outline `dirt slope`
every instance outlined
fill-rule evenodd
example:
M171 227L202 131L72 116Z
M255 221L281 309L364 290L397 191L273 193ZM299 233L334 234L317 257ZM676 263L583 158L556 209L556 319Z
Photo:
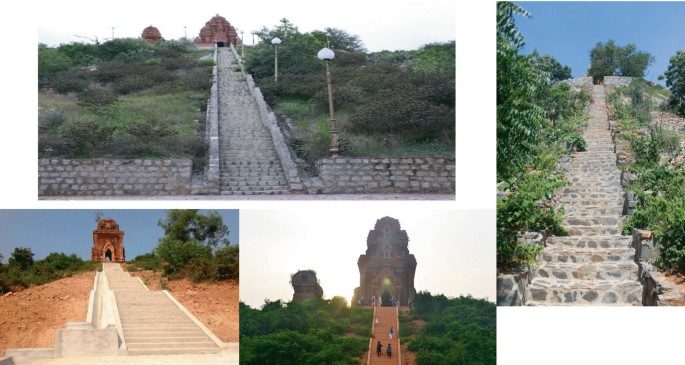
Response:
M94 272L78 275L27 289L17 293L6 294L0 297L0 357L3 357L6 348L54 347L56 330L64 328L67 322L83 322L86 318L88 298L94 282Z

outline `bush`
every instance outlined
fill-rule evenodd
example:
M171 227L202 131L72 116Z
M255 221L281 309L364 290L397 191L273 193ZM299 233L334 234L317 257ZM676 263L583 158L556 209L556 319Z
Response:
M218 250L215 254L214 259L216 266L217 277L219 280L238 279L239 275L239 246L227 246Z
M134 260L128 262L128 266L127 270L130 271L148 270L159 271L163 270L163 264L162 260L152 252L146 254L140 255L135 257Z
M67 149L72 153L76 155L80 155L84 154L101 144L106 144L111 138L116 128L107 126L93 120L76 120L61 130L61 136L67 145Z
M39 127L39 131L46 132L59 128L66 120L67 118L66 114L62 111L48 111L39 114L38 119Z
M454 136L454 110L447 107L415 99L406 94L397 94L393 92L381 92L365 105L358 108L350 118L350 130L355 133L366 134L392 134L401 136L407 141L417 142L438 139L446 131L451 131L447 139L452 140Z
M516 179L512 180L500 188L505 191L509 191L509 195L502 199L497 199L497 268L502 269L508 269L531 264L535 261L536 257L542 250L542 246L533 246L526 244L521 244L518 239L519 235L527 231L544 232L556 235L565 235L569 233L560 225L563 217L563 208L556 210L549 208L542 207L540 201L549 200L555 190L567 184L561 177L537 173L527 173Z
M42 79L39 86L53 89L61 94L65 94L71 92L81 93L87 88L91 81L91 75L86 72L88 71L74 70L67 70L48 75Z
M106 88L102 87L90 87L78 94L78 101L79 105L90 108L97 112L102 108L110 105L117 102L118 98L116 94L110 90Z
M210 259L212 255L211 247L203 244L195 240L191 240L184 242L176 239L164 237L155 249L155 254L166 262L165 270L165 274L170 275L182 273L183 268L193 259Z

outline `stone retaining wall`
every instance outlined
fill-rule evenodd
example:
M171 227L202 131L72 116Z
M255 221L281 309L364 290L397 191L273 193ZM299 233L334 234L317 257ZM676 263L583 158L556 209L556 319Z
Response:
M570 79L564 80L559 82L568 83L570 86L575 87L581 88L584 86L592 86L593 84L593 78L591 77L579 77L581 78Z
M605 86L614 86L612 87L621 86L625 86L629 85L632 81L633 77L613 76L605 76L603 82Z
M527 287L531 279L530 272L528 268L512 274L501 274L497 276L497 293L496 306L524 306L527 300Z
M192 163L191 159L144 160L140 159L130 160L106 159L98 158L96 159L39 159L38 174L38 188L39 196L68 196L75 195L88 196L159 195L184 195L190 193L190 182L192 171Z
M455 192L455 158L360 158L338 157L318 160L316 164L319 171L320 184L308 191L312 193L335 194L366 193L439 193L446 194Z

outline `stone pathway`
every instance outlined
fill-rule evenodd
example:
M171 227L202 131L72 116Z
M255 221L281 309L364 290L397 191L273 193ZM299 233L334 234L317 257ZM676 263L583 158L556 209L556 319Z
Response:
M369 365L395 365L399 364L399 359L398 322L397 307L375 307L375 314L379 319L379 325L374 325L372 334L374 339L371 342L369 350L370 354L370 360ZM377 356L376 349L379 340L383 347L381 357ZM392 357L388 358L386 351L388 344L391 344L392 350ZM394 331L393 338L389 340L389 330L392 325Z
M262 123L257 105L241 73L233 70L238 65L231 62L236 59L229 48L219 48L218 61L219 129L221 195L266 194L281 194L289 191L289 187L279 159L274 148L270 132Z
M109 287L113 290L127 348L129 355L184 354L195 354L220 353L220 348L173 300L162 291L151 291L137 278L122 270L120 264L102 264L107 274Z
M614 146L608 126L607 112L603 85L593 86L589 126L584 134L588 151L573 153L570 170L565 174L571 182L563 191L558 202L566 207L563 225L571 232L569 237L550 237L533 273L533 279L528 288L526 305L641 305L642 287L638 279L638 267L634 260L635 251L631 246L632 237L622 235L624 193L620 184L620 173L615 163Z

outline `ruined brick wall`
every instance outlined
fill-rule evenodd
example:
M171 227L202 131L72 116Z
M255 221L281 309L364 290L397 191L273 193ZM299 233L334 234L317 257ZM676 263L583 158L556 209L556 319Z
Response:
M139 159L129 160L105 159L39 159L38 182L39 196L110 196L133 195L182 195L190 193L190 181L192 173L192 161L188 159L148 160Z
M317 165L322 185L317 192L326 194L335 193L436 193L447 194L455 192L455 158L358 158L339 157L317 160Z

